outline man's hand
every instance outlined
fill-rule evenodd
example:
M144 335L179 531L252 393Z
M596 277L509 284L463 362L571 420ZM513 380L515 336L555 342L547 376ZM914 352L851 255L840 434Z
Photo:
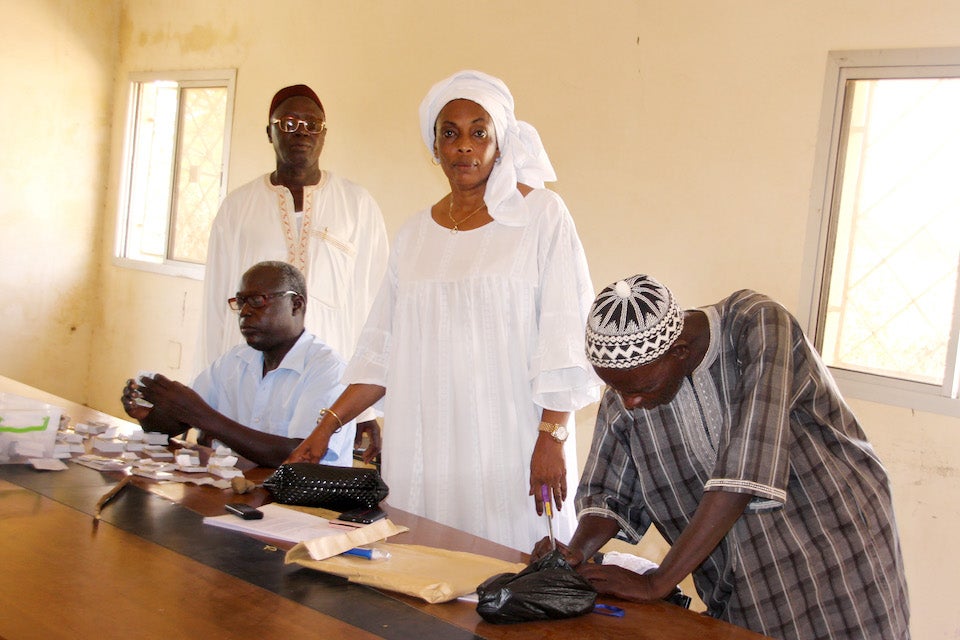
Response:
M557 541L556 548L571 566L575 567L583 562L583 557L579 550L570 547ZM549 554L553 549L549 537L545 537L537 542L531 555L531 561L534 562Z
M534 495L537 514L542 516L544 508L541 492L541 487L546 484L552 494L553 505L557 511L561 510L562 506L567 494L565 462L563 452L563 444L557 441L549 434L541 432L536 442L530 465L530 490L529 495Z
M354 444L354 449L359 449L362 444L364 434L368 434L368 445L363 451L363 461L368 464L380 453L382 445L381 434L379 423L375 420L356 423L356 432Z
M136 380L132 379L128 379L123 389L121 400L122 405L126 413L131 417L139 421L145 420L151 412L152 408L143 406L137 403L138 399L142 398L142 394L139 386Z
M181 423L200 428L204 414L213 411L205 401L191 388L179 382L173 381L157 373L153 378L144 378L141 382L141 393L144 398L159 408L163 410L164 414Z
M577 571L593 585L597 592L636 602L649 602L659 600L667 596L672 591L673 587L663 590L656 585L655 572L644 574L639 574L619 566L584 563L577 566Z

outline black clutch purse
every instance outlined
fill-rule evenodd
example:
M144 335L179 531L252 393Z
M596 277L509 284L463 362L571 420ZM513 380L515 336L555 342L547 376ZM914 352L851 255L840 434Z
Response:
M264 481L263 487L271 492L276 503L325 508L336 511L343 511L364 507L374 507L387 497L389 490L376 469L366 468L342 467L300 462L281 465L273 474Z

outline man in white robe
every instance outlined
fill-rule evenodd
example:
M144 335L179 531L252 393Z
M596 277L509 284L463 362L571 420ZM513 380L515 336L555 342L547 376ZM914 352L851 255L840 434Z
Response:
M272 100L266 132L276 154L276 170L235 189L225 199L213 223L208 246L198 360L195 369L199 371L241 341L238 326L226 303L243 272L255 263L266 260L282 260L295 266L306 275L308 294L305 327L349 360L386 267L389 246L380 208L367 190L318 166L326 134L326 118L322 104L314 92L304 84L282 88ZM358 418L358 432L369 432L376 440L366 453L368 460L379 451L379 431L371 427L376 413L369 411Z

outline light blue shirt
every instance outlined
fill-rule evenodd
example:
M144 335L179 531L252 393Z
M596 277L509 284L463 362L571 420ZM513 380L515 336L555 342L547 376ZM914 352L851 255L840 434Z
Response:
M292 438L305 438L314 430L320 409L330 406L344 389L341 379L346 364L335 351L311 333L305 331L276 368L263 377L263 353L244 344L234 347L197 376L191 386L211 407L236 422L265 433ZM320 463L340 466L352 466L355 424L352 420L331 437L328 450Z

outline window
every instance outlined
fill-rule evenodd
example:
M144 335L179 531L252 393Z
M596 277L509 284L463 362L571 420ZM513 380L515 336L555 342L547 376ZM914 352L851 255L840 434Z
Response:
M235 70L222 71L145 73L131 75L124 159L124 172L120 198L116 254L120 264L171 274L202 278L210 227L226 189L226 167L229 149Z
M812 293L808 318L815 343L844 391L856 397L960 416L958 393L958 357L960 262L960 104L960 49L874 52L833 52L829 59L812 207L810 237L817 241L808 253Z

